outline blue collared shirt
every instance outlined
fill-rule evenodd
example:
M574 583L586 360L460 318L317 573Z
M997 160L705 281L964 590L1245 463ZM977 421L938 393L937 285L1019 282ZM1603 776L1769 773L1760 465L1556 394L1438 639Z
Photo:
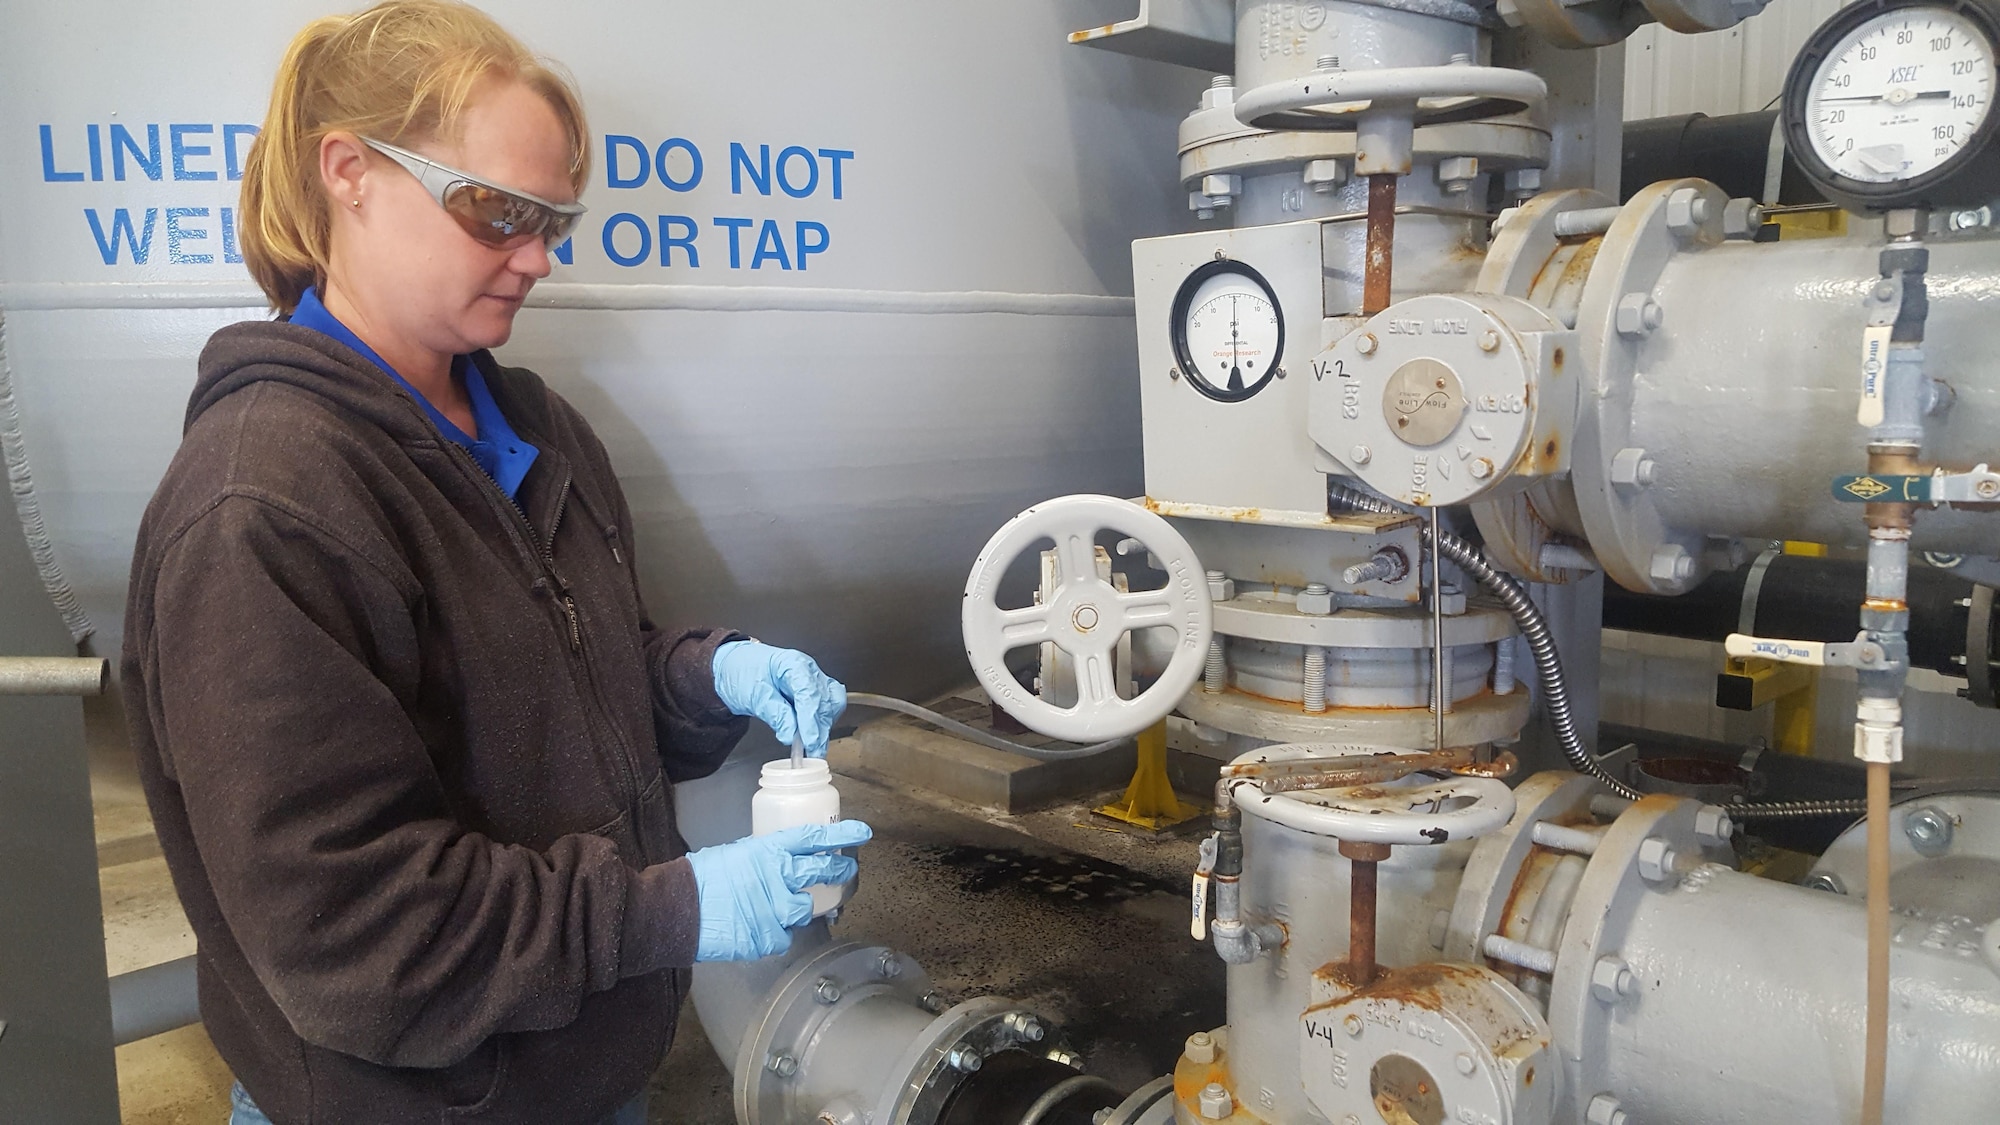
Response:
M540 450L520 437L507 421L494 400L479 369L465 354L453 357L452 376L464 382L478 435L467 435L323 306L313 286L304 291L289 323L319 331L363 355L414 397L444 437L465 448L510 499L514 498Z

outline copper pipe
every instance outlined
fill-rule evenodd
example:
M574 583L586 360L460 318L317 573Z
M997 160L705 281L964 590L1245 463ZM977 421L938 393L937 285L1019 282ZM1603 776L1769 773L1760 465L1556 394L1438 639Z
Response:
M1338 845L1340 853L1350 860L1350 946L1347 971L1349 985L1357 990L1374 981L1376 973L1377 897L1377 863L1390 857L1391 850L1388 844L1343 840Z
M1371 316L1386 309L1391 303L1391 283L1393 268L1393 246L1398 176L1392 173L1369 175L1368 182L1363 314Z
M1884 762L1867 763L1867 914L1866 1037L1862 1123L1866 1125L1882 1125L1885 1100L1889 1002L1891 933L1890 882L1890 765Z

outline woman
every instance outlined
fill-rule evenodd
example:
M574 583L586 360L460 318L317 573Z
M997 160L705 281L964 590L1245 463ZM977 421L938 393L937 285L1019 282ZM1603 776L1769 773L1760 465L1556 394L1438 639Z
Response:
M631 517L604 449L583 419L530 372L498 366L491 353L582 209L589 137L573 90L481 12L438 0L402 0L307 26L286 55L242 185L243 257L284 321L235 324L205 348L180 450L146 513L134 562L122 669L134 740L163 850L198 939L201 1006L209 1034L237 1077L235 1123L642 1122L642 1088L667 1048L691 961L773 954L809 913L806 885L851 877L854 861L830 851L868 838L858 821L756 837L686 855L673 821L670 783L712 772L756 717L819 756L846 694L807 657L718 630L660 631L648 618L636 585Z

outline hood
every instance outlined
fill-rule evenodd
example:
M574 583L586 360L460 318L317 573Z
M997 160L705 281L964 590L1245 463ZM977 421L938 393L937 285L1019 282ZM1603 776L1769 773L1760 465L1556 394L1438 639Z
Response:
M249 321L225 327L212 335L199 357L197 380L184 417L184 434L200 416L233 393L259 383L278 382L304 389L378 426L400 442L437 442L442 437L418 402L363 355L319 331L279 321ZM482 349L471 356L505 410L510 399L518 404L521 390L500 374L490 353Z

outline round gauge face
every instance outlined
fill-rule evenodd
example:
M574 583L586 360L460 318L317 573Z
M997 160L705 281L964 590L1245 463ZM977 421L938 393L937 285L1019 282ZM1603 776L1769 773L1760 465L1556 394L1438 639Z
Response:
M1807 92L1805 115L1814 154L1834 173L1867 184L1892 184L1917 178L1942 167L1975 139L1991 112L1996 72L1993 44L1982 30L1960 12L1934 7L1893 8L1855 27L1826 54Z
M1282 316L1276 299L1264 277L1253 269L1238 262L1216 261L1198 268L1184 281L1174 303L1170 328L1176 359L1193 386L1210 397L1222 401L1241 401L1259 392L1274 377L1282 361L1284 334Z

